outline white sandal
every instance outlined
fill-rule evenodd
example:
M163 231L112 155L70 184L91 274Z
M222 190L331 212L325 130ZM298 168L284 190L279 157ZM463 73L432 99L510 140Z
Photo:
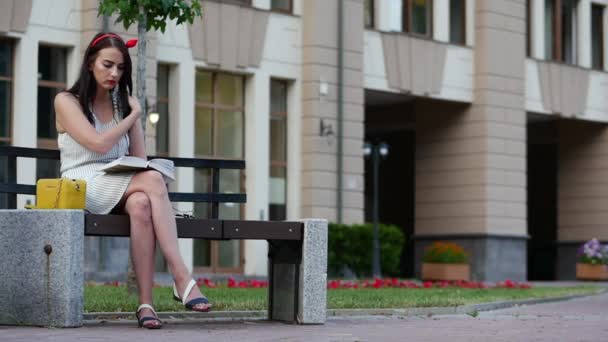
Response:
M183 296L179 296L175 283L173 285L173 299L180 302L189 310L200 312L207 312L212 307L210 305L204 309L200 310L195 308L196 305L201 304L210 304L208 300L205 296L195 298L187 302L186 301L196 283L194 280L190 280L190 281L184 292Z
M137 309L136 314L135 314L138 321L139 328L140 327L144 327L148 329L159 329L162 327L162 323L158 317L154 309L151 305L147 304L141 304ZM139 318L139 312L144 309L149 309L153 312L154 316L155 317L149 317L151 316ZM157 324L153 324L145 325L143 324L148 321L155 321L159 323Z

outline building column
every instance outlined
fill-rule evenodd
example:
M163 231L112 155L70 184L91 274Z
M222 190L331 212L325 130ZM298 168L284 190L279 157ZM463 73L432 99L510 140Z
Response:
M324 218L332 222L338 221L338 180L342 181L342 219L343 223L362 222L364 215L364 201L363 176L364 166L362 149L364 132L363 119L363 2L359 0L342 0L344 8L343 51L343 133L342 172L338 171L337 161L338 155L338 51L338 1L308 0L303 2L302 29L303 33L302 84L302 116L301 213L302 217Z
M177 90L175 94L170 93L169 100L169 112L175 114L171 116L171 122L169 126L169 143L170 155L175 156L194 157L195 135L195 129L193 124L195 121L195 107L194 109L196 84L195 79L195 65L192 60L185 58L175 67L170 69L169 79L170 91L174 89ZM176 182L170 185L170 191L181 192L191 192L194 188L194 180L195 174L193 168L176 168ZM180 254L191 273L193 268L193 239L178 239ZM192 202L178 202L173 204L178 210L188 213L192 213L194 207Z
M558 247L557 274L561 280L566 279L575 279L576 253L581 244L592 238L596 238L604 243L608 243L608 231L605 226L608 219L608 185L605 180L608 169L608 130L604 124L600 124L581 121L570 120L559 122L558 130L559 140L558 171L558 235Z
M433 39L438 41L445 42L449 42L450 38L450 6L449 1L441 0L434 0L432 4L433 24Z
M531 40L531 57L538 59L550 59L550 56L545 56L545 44L546 46L545 37L545 0L529 0L531 1L530 5L531 7L530 11L531 15L531 34L530 38Z
M475 15L476 27L475 33L474 100L472 106L464 106L419 100L416 105L416 197L415 224L417 268L419 269L424 248L435 240L445 239L460 243L471 255L472 277L477 280L496 281L507 279L525 280L527 259L526 156L526 114L524 108L526 25L526 6L524 1L476 1Z
M253 220L268 220L269 186L269 179L270 109L270 76L264 72L258 70L253 76L248 78L246 82L245 135L247 143L245 147L246 171L246 188L247 192L246 219ZM245 245L245 257L244 274L262 276L267 274L268 267L266 258L260 256L266 255L268 250L268 243L263 240L246 240Z

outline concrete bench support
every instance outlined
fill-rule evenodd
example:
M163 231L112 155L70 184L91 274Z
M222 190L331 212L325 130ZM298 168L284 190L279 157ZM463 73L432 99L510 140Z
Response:
M269 240L269 319L304 324L324 324L326 320L327 262L328 224L326 220L311 219L302 221L304 224L304 232L303 241Z
M82 325L83 315L83 270L84 212L80 210L0 210L0 324L11 325L26 325L62 327L77 327Z

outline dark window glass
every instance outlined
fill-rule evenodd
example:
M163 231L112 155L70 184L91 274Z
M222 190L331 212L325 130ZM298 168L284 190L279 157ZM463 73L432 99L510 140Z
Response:
M425 35L430 35L430 24L431 20L430 13L430 7L431 5L429 0L413 0L411 10L411 17L412 23L411 28L411 32L420 34Z
M65 48L51 47L40 46L39 51L39 63L38 76L39 80L46 80L64 83L66 83L67 74L66 73L66 60L67 52Z
M38 77L38 138L56 139L57 135L55 127L55 116L53 103L54 97L57 93L66 89L66 82L67 74L66 69L67 65L66 60L67 53L66 49L57 47L39 46L38 67L39 72Z
M555 18L555 13L554 0L545 0L545 55L547 59L553 59L555 55L554 56L554 51L556 51L556 43L554 38Z
M576 47L577 23L577 8L578 0L545 0L545 52L547 59L551 59L571 64L575 64L577 61Z
M593 5L592 8L591 23L592 45L592 68L602 70L604 67L604 29L603 20L604 12L605 8L601 6L597 5Z
M8 80L0 80L0 138L10 138L10 121L11 103L12 93L11 95L12 82Z
M13 50L11 41L7 40L0 40L0 76L11 77L12 75L12 68Z
M465 22L466 24L465 0L450 0L450 42L454 44L460 44L464 45L466 42L466 35Z
M292 10L292 5L293 1L291 0L272 0L271 5L271 10L276 11L288 13L292 13L293 9Z
M287 82L278 80L272 80L270 92L271 96L270 129L270 149L269 153L270 159L269 200L269 220L286 220L287 175Z
M365 0L364 3L364 23L366 28L373 28L374 26L374 0Z
M432 5L430 0L402 0L402 30L405 32L409 32L421 35L430 36L431 34L432 12Z
M10 123L12 104L12 92L13 46L12 41L8 40L0 40L0 141L5 142L10 142L10 131L11 133Z
M163 154L168 155L169 151L169 76L170 66L165 64L159 64L157 68L157 112L159 115L159 121L157 122L155 127L156 131L156 150L157 154Z
M562 57L564 62L571 64L576 64L576 50L575 39L577 21L576 16L576 0L562 0L562 40Z

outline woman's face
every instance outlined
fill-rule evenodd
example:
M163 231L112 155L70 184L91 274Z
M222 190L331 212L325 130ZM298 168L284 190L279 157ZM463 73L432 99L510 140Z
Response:
M118 83L124 71L124 62L122 53L117 48L110 47L99 50L94 62L90 67L90 69L93 73L98 85L105 89L109 90L115 87Z

